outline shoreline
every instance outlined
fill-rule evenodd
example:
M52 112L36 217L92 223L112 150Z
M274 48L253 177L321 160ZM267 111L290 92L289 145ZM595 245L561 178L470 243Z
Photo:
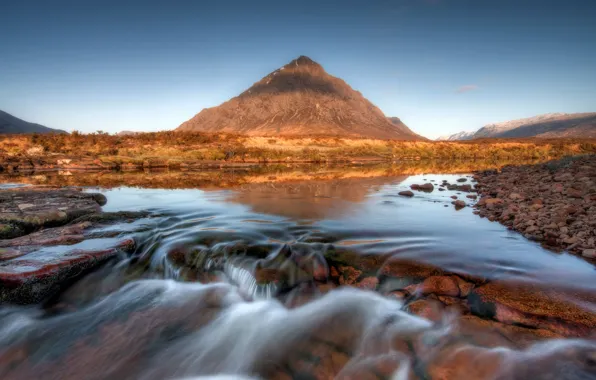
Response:
M504 167L501 171L494 170L477 172L474 177L478 183L477 187L480 198L475 207L478 215L500 223L509 229L520 233L528 239L538 242L547 248L567 251L584 257L592 262L596 262L596 155L570 157L535 165L511 166Z
M332 137L263 137L175 132L170 131L122 136L115 136L103 133L60 135L0 135L0 169L7 172L56 169L63 170L139 170L164 168L189 170L216 167L241 167L271 164L352 164L407 162L425 160L490 160L494 161L543 160L596 152L596 139L503 139L448 142L382 140Z

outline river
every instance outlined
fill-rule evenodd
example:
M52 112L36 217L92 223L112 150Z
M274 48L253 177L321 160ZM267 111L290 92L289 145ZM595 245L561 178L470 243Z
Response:
M108 197L103 211L149 211L152 216L96 230L97 237L67 248L99 247L107 240L131 235L136 241L135 253L121 256L69 285L66 289L38 306L0 305L0 379L157 379L184 378L327 379L527 379L593 379L596 373L596 349L592 319L596 314L596 272L593 265L571 254L550 251L516 233L474 214L472 193L455 190L438 191L442 182L474 184L470 168L421 167L316 167L210 171L193 173L37 173L2 176L4 184L20 183L80 186ZM435 185L432 192L415 191L412 198L397 193L426 182ZM455 209L452 196L467 202L467 207ZM43 248L48 256L66 247Z

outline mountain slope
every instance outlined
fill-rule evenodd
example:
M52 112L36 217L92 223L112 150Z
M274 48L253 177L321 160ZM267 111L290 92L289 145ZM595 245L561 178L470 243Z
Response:
M527 137L550 138L560 138L564 137L583 138L596 138L596 113L576 113L572 114L560 113L551 113L532 117L491 124L484 126L474 133L462 132L450 136L438 138L442 140L465 140L483 138L523 138Z
M442 136L436 139L438 141L449 141L464 140L468 140L472 138L472 136L477 132L467 132L463 131L458 133L450 135Z
M39 124L27 122L12 115L0 110L0 134L14 134L37 133L67 133L64 131L50 128L43 126Z
M423 138L414 133L401 122L394 124L376 107L342 80L326 73L322 66L305 56L301 56L279 69L272 72L238 96L216 107L205 109L191 119L181 125L177 130L184 131L223 132L257 136L335 135L345 137L367 137L381 139L419 140Z

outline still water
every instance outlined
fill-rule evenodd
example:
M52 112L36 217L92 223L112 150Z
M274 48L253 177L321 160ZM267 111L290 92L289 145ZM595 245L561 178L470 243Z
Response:
M362 379L551 378L592 379L596 371L596 349L589 335L576 333L568 317L541 313L533 320L533 308L579 310L578 315L596 313L596 272L593 265L571 254L551 252L500 225L473 215L473 200L456 191L437 191L443 180L453 183L462 178L473 184L470 173L446 174L382 168L311 168L283 171L135 174L116 174L46 174L3 178L3 182L44 183L64 182L106 195L105 211L151 211L151 217L107 227L95 232L107 240L132 235L137 244L134 254L113 261L76 282L50 302L34 307L2 306L0 310L0 378L120 379L215 378L310 379ZM513 296L504 295L506 307L487 314L473 304L479 295L441 288L434 292L411 288L427 278L454 278L476 290L498 283L515 284ZM439 311L438 317L414 312L421 301L459 306ZM413 185L430 182L436 186L432 193L416 192L411 199L397 194ZM547 296L528 299L538 307L506 302L528 289ZM452 204L454 195L470 205L457 211ZM102 245L102 237L78 244Z

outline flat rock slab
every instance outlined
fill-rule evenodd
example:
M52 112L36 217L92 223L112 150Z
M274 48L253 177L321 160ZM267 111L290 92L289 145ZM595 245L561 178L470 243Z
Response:
M87 221L71 225L44 229L27 235L11 239L0 240L0 261L21 256L34 251L42 247L61 245L70 245L78 243L85 239L85 230L91 227L92 223Z
M99 249L41 250L22 256L0 262L0 304L5 302L23 304L38 303L62 287L64 283L77 277L109 259L115 257L121 251L131 252L136 245L133 239L125 239L114 242L106 248Z
M74 219L84 215L101 211L101 205L106 204L106 198L102 194L92 193L86 193L78 190L42 189L15 189L0 191L0 238L11 238L18 237L45 227L54 227L63 225Z
M102 194L86 193L79 190L48 188L38 188L22 188L0 191L0 238L5 238L0 241L0 304L5 303L32 304L40 302L62 288L81 275L90 271L121 252L131 252L135 245L133 239L108 238L101 233L90 232L90 228L122 221L128 221L148 216L146 213L101 213L101 206L107 202Z
M504 323L530 326L537 328L550 330L562 335L582 337L589 336L596 328L596 314L582 306L596 304L596 294L586 291L557 291L536 285L525 283L518 283L511 281L494 281L474 289L468 300L474 313L486 317L493 318Z

